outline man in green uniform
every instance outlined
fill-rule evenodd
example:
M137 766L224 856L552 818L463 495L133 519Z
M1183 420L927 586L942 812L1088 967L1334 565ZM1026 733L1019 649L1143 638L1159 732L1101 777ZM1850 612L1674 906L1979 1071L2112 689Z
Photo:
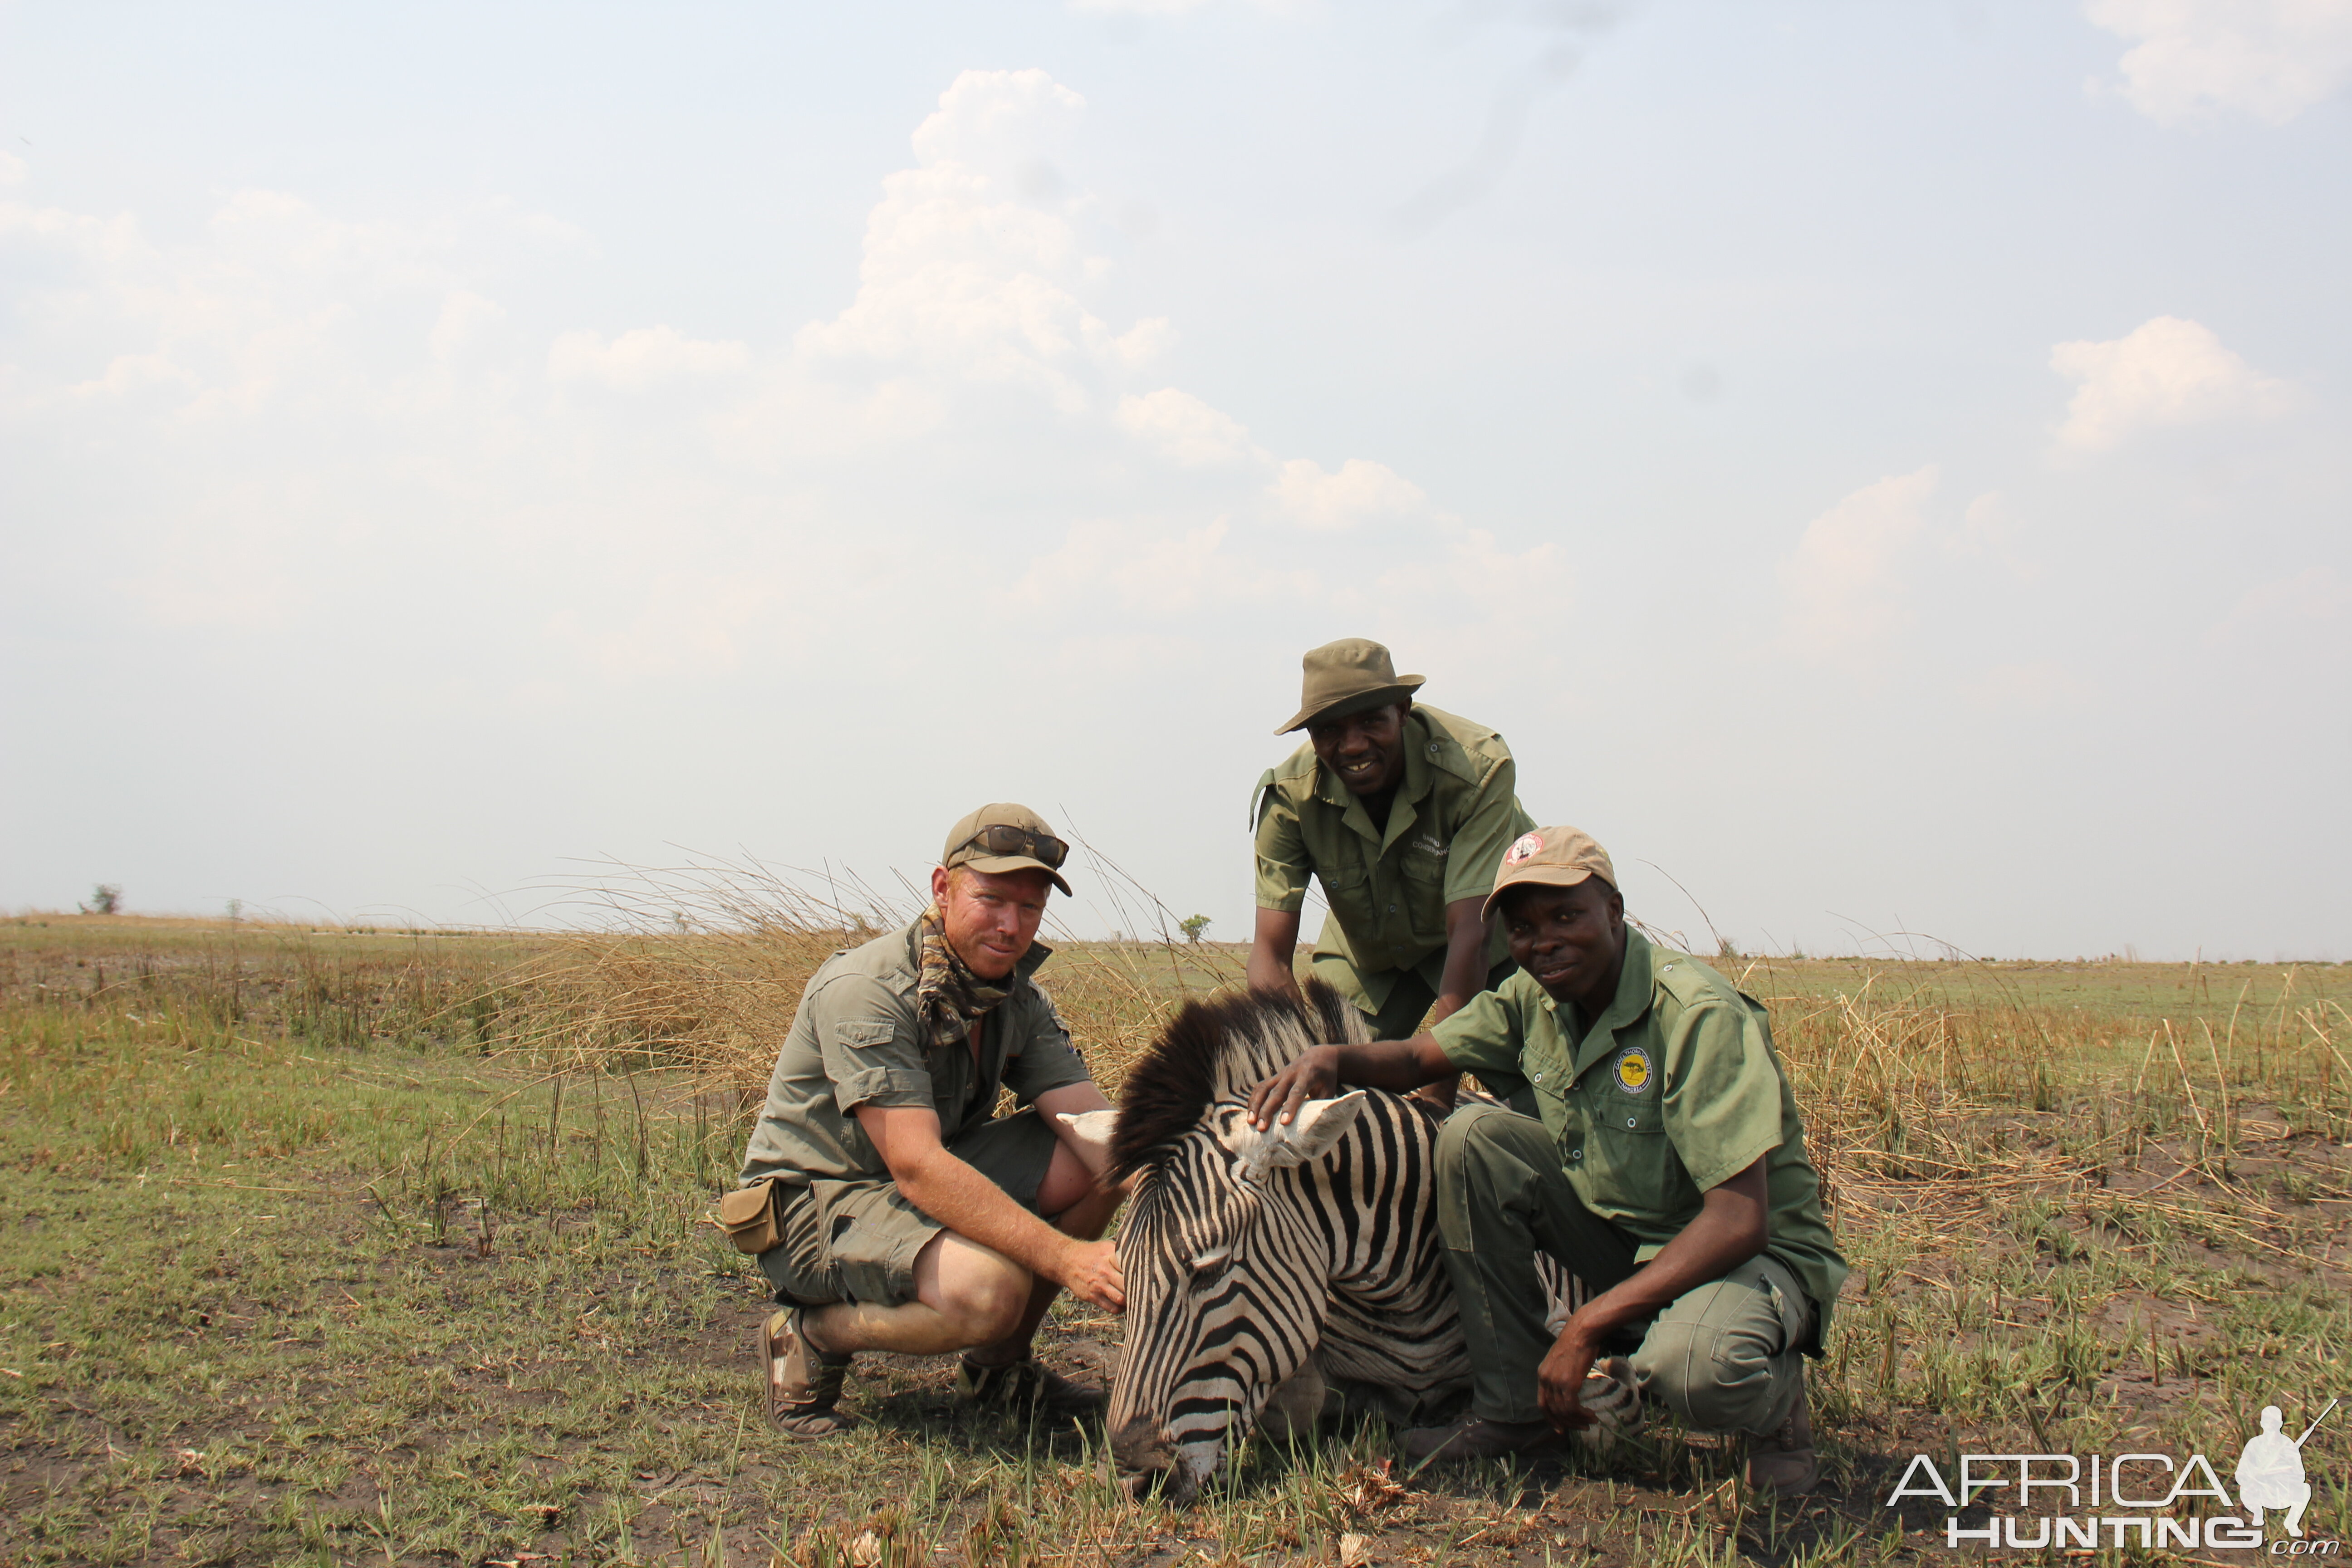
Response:
M1030 1356L1031 1336L1060 1288L1114 1312L1124 1306L1115 1247L1100 1238L1118 1204L1096 1181L1099 1152L1060 1118L1109 1109L1034 973L1050 952L1034 940L1052 889L1070 891L1059 870L1067 848L1033 811L993 804L955 824L929 884L934 904L912 923L829 959L808 982L747 1149L742 1184L773 1182L776 1244L758 1256L782 1305L761 1330L771 1420L790 1436L823 1437L850 1424L835 1407L855 1351L963 1352L959 1391L974 1400L1071 1415L1099 1408L1100 1395L1063 1380ZM1026 1110L993 1119L1000 1087Z
M1386 647L1353 637L1319 647L1305 655L1301 710L1276 732L1307 731L1307 743L1259 779L1255 798L1256 920L1247 978L1254 990L1297 994L1293 964L1309 878L1319 879L1329 910L1312 955L1311 969L1370 1016L1376 1038L1402 1039L1430 1014L1443 1020L1510 971L1503 940L1481 910L1507 845L1534 824L1517 800L1515 763L1507 745L1493 730L1412 701L1423 676L1397 676Z
M1261 1127L1342 1082L1405 1089L1467 1069L1538 1114L1484 1105L1459 1111L1442 1131L1437 1153L1439 1216L1473 1368L1472 1419L1406 1435L1415 1458L1491 1457L1517 1452L1593 1419L1580 1400L1597 1359L1622 1353L1591 1392L1630 1381L1696 1429L1749 1432L1748 1480L1784 1494L1808 1489L1818 1478L1802 1378L1802 1356L1820 1354L1830 1309L1847 1270L1824 1220L1795 1101L1773 1048L1763 1009L1705 963L1653 945L1626 925L1611 861L1597 843L1571 827L1526 833L1506 853L1491 898L1519 972L1414 1039L1359 1047L1318 1046L1253 1092L1252 1113ZM1600 1292L1552 1332L1533 1258L1545 1250Z

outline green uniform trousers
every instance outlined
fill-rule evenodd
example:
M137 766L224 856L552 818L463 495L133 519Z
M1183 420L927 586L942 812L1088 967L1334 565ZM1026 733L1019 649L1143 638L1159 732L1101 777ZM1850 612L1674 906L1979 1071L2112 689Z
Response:
M1638 1244L1628 1235L1585 1207L1563 1173L1559 1150L1539 1120L1484 1104L1457 1110L1442 1128L1436 1152L1439 1215L1448 1271L1456 1295L1473 1372L1473 1414L1484 1419L1517 1423L1541 1418L1536 1372L1557 1337L1546 1325L1546 1297L1533 1261L1540 1248L1599 1292L1632 1274ZM1610 1351L1629 1355L1641 1388L1695 1430L1769 1432L1786 1419L1801 1387L1802 1346L1808 1340L1814 1310L1791 1272L1768 1252L1683 1295L1649 1321L1627 1326Z

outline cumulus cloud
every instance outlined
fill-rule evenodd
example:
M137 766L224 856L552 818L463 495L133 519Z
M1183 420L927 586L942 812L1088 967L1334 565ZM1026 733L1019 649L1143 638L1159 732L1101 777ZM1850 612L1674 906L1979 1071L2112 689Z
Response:
M1078 205L1044 153L1066 135L1085 100L1039 69L962 72L911 138L918 166L887 177L882 199L868 218L857 297L836 318L803 329L798 346L812 356L866 361L1041 392L1062 413L1082 413L1095 405L1092 372L1146 364L1173 336L1166 319L1147 319L1118 333L1084 305L1078 292L1108 274L1109 261L1087 251L1074 216Z
M2088 453L2111 448L2143 430L2275 412L2285 402L2285 385L2256 373L2203 324L2167 315L2150 320L2122 338L2106 342L2066 342L2053 347L2052 370L2079 384L2056 437L2061 447Z
M1337 472L1326 472L1313 460L1301 458L1284 462L1270 492L1280 510L1293 521L1311 530L1341 531L1363 522L1408 515L1420 509L1427 500L1421 489L1381 463L1360 458L1348 458Z
M1040 70L964 72L912 134L912 164L886 177L867 219L855 297L776 342L698 339L666 322L598 329L549 321L518 289L515 258L577 242L565 229L497 205L405 224L348 221L281 192L234 192L189 242L159 245L133 220L0 202L0 238L47 253L38 276L64 279L9 322L5 418L27 450L121 450L154 502L121 529L110 555L137 564L115 586L149 625L296 628L328 605L425 602L446 581L474 584L550 665L536 675L580 696L698 672L746 671L899 620L911 627L894 658L935 658L943 611L982 584L1030 605L1070 646L1258 636L1307 610L1337 625L1413 624L1426 637L1488 637L1500 658L1517 624L1491 613L1494 582L1568 584L1550 546L1520 552L1434 508L1419 485L1378 460L1284 460L1262 432L1149 369L1176 333L1164 315L1113 318L1103 203L1064 173L1083 100ZM1375 550L1334 549L1334 534L1404 520Z
M1785 598L1785 636L1790 646L1801 656L1815 660L1869 655L1905 620L1907 557L1926 529L1924 507L1938 483L1938 468L1931 464L1910 474L1887 478L1854 492L1808 524L1794 554L1781 564L1780 574Z
M1117 409L1118 425L1145 441L1173 462L1184 467L1221 466L1244 461L1270 461L1238 421L1192 395L1170 386L1141 396L1123 396Z
M587 381L617 390L643 390L679 380L723 374L744 370L751 361L750 347L740 342L712 342L690 339L664 325L625 331L609 342L593 331L572 331L561 333L550 347L548 374L554 381Z
M2085 13L2093 23L2136 44L2121 58L2122 94L2134 107L2161 123L2176 124L2226 111L2243 113L2273 125L2284 123L2326 99L2352 76L2352 0L2087 0Z
M2042 575L2041 563L2028 555L2023 547L2024 526L2010 500L1999 491L1976 496L1964 510L1961 524L1942 541L1947 552L1955 557L1990 560L2020 582L2035 582Z

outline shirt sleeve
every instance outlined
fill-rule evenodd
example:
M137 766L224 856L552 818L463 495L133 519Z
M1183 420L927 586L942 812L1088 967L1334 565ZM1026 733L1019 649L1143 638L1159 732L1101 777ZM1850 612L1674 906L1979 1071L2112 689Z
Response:
M1257 908L1292 913L1301 912L1312 871L1297 811L1275 783L1271 769L1259 781L1256 811L1255 892Z
M1662 1107L1664 1130L1695 1185L1703 1193L1742 1171L1782 1142L1782 1079L1761 1027L1745 1008L1726 1001L1709 1001L1689 1007L1674 1025L1667 1042L1666 1083Z
M1492 890L1496 876L1509 845L1526 829L1527 816L1516 796L1516 763L1507 756L1497 763L1470 799L1462 820L1453 832L1444 897L1448 904L1469 898L1485 899Z
M1049 995L1032 981L1034 1001L1024 1009L1022 1037L1013 1042L1003 1076L1003 1086L1012 1091L1018 1105L1028 1106L1039 1096L1076 1083L1091 1081L1091 1073L1074 1045Z
M1433 1026L1430 1032L1448 1059L1455 1068L1479 1074L1484 1080L1489 1074L1506 1082L1518 1079L1525 1037L1512 1002L1498 991L1482 991L1466 1005Z
M848 1117L858 1106L937 1108L919 1023L903 999L877 980L863 975L843 975L810 1000L820 1010L814 1025L824 1068L841 1113Z

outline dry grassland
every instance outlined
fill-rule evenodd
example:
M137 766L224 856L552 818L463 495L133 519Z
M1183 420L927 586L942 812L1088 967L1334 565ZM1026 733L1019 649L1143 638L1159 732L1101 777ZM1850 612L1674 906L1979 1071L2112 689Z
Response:
M958 1410L940 1363L864 1357L850 1396L866 1425L828 1446L779 1445L761 1427L750 1336L762 1308L755 1274L709 1224L803 979L824 955L888 920L884 904L734 875L656 877L610 890L599 936L452 935L47 916L0 925L0 1562L738 1563L1869 1563L1941 1557L1942 1510L1880 1506L1913 1452L2201 1450L2225 1470L2265 1402L2299 1429L2343 1384L2352 1193L2352 967L1719 961L1770 1007L1854 1273L1812 1388L1829 1484L1801 1506L1770 1506L1739 1489L1733 1446L1658 1428L1612 1453L1397 1476L1383 1429L1341 1431L1301 1454L1253 1447L1197 1510L1129 1510L1107 1482L1093 1433L1034 1431ZM1239 952L1208 945L1066 943L1041 974L1108 1087L1185 994L1238 980ZM2349 1535L2347 1420L2306 1445L2313 1537ZM1118 1323L1064 1304L1046 1331L1048 1359L1099 1376L1117 1350Z

